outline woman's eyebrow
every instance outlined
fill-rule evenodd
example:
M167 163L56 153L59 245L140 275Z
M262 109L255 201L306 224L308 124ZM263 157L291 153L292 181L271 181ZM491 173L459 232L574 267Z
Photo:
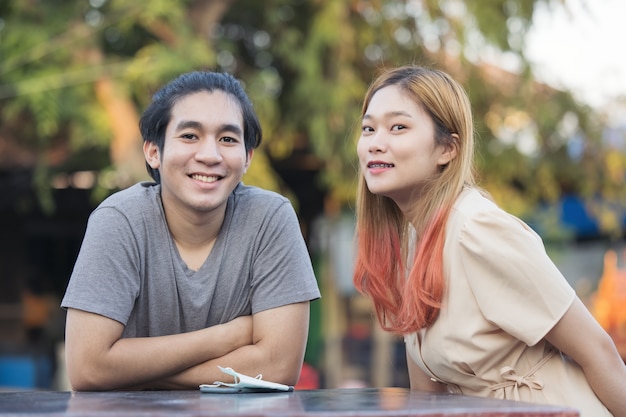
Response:
M386 118L398 116L402 116L411 118L411 116L408 112L399 110L400 111L390 111L386 113L383 114L383 118ZM366 113L363 117L364 120L373 118L374 117Z

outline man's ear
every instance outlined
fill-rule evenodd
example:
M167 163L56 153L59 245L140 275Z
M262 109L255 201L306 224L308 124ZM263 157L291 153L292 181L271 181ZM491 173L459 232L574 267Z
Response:
M153 169L158 169L160 166L160 154L158 146L153 142L145 141L143 145L143 150L146 161L149 166Z
M448 144L442 145L443 149L442 153L440 155L438 162L439 166L445 166L457 156L458 146L460 139L457 133L451 134L452 139Z
M252 149L250 149L247 153L246 158L246 162L244 168L244 173L246 173L248 168L249 168L251 162L254 154L254 150Z

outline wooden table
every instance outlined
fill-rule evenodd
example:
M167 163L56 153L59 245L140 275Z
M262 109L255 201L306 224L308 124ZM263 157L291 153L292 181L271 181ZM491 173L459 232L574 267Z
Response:
M23 416L34 417L71 416L92 417L172 416L191 417L236 416L259 417L263 416L282 417L356 417L457 416L470 417L474 416L491 417L576 417L580 414L568 408L446 394L430 394L411 391L401 388L331 389L298 391L287 393L208 394L197 391L90 392L54 392L48 391L0 392L0 416Z

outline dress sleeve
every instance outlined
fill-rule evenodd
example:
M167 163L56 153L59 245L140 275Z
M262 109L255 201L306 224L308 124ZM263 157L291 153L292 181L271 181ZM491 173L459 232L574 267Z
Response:
M532 346L541 340L563 316L575 298L575 292L548 256L541 238L527 225L519 219L497 208L491 210L479 212L465 222L460 235L460 255L468 283L482 313L487 320L528 345Z

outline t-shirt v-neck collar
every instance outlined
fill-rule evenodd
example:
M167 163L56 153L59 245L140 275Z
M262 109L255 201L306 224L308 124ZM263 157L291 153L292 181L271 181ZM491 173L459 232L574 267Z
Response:
M219 264L222 258L222 253L224 249L224 241L227 240L227 232L223 232L229 229L228 224L231 222L233 214L232 209L232 199L229 198L225 212L224 219L216 237L214 245L206 258L202 264L197 270L191 269L183 259L177 245L169 232L170 244L173 245L173 252L176 258L175 261L188 278L192 278L198 274L202 273L207 268L211 268L211 270L219 270Z

